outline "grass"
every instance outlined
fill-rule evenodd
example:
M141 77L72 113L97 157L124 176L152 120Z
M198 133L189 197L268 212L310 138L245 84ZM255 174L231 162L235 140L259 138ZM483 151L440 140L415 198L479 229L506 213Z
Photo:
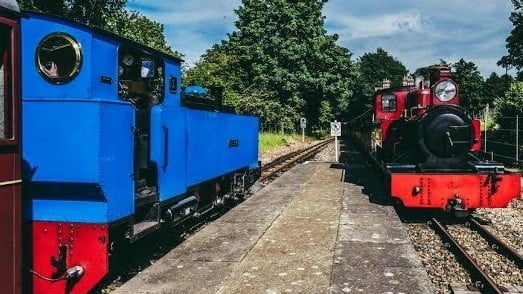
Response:
M281 147L285 146L296 141L301 141L301 134L285 134L283 135L280 133L264 132L259 134L259 144L260 152L262 153ZM305 138L305 142L314 140L313 138L306 136Z

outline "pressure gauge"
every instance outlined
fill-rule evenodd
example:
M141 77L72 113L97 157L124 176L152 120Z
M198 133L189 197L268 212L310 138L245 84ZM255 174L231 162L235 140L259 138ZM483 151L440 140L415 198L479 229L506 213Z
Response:
M122 62L123 60L123 62L126 66L130 66L134 64L135 58L130 54L128 54L124 56Z

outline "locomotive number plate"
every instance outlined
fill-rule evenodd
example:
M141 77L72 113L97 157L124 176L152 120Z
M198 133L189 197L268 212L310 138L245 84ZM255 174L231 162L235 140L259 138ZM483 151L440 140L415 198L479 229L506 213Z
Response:
M229 140L228 143L228 147L235 147L239 146L239 140L235 139L233 140Z

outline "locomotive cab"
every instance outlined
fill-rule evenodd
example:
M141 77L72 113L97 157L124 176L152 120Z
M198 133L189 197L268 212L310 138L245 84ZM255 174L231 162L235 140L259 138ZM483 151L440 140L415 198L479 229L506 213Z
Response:
M134 176L136 205L141 206L142 204L151 203L157 200L157 165L150 159L151 117L151 111L154 106L162 103L164 99L164 94L163 90L164 82L164 65L161 59L129 46L120 46L119 51L118 80L118 92L120 99L131 103L135 109L134 144Z

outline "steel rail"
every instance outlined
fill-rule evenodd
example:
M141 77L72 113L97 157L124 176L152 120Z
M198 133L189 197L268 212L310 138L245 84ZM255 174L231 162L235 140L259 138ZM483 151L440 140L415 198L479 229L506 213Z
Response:
M328 141L332 141L333 139L332 138L324 141L311 146L285 154L262 166L262 171L263 171L267 170L284 162L296 156L301 153L305 152L321 145Z
M296 152L292 152L293 156L283 156L286 160L281 160L277 159L278 163L270 166L269 168L262 168L262 171L266 171L270 168L277 166L280 164L282 164L274 170L269 172L261 177L259 181L264 182L274 177L282 171L295 163L310 157L317 153L324 147L328 144L332 142L332 139L329 139L310 147L300 150Z
M514 262L519 268L523 268L523 256L520 254L513 248L505 242L497 237L477 220L472 218L468 221L471 228L479 233L489 244L492 248L498 252Z
M470 275L474 282L479 282L482 292L487 293L497 293L501 294L503 293L499 286L486 274L466 251L458 242L448 231L436 218L432 218L431 220L433 228L439 236L443 239L446 244L448 244L449 248L469 271Z

